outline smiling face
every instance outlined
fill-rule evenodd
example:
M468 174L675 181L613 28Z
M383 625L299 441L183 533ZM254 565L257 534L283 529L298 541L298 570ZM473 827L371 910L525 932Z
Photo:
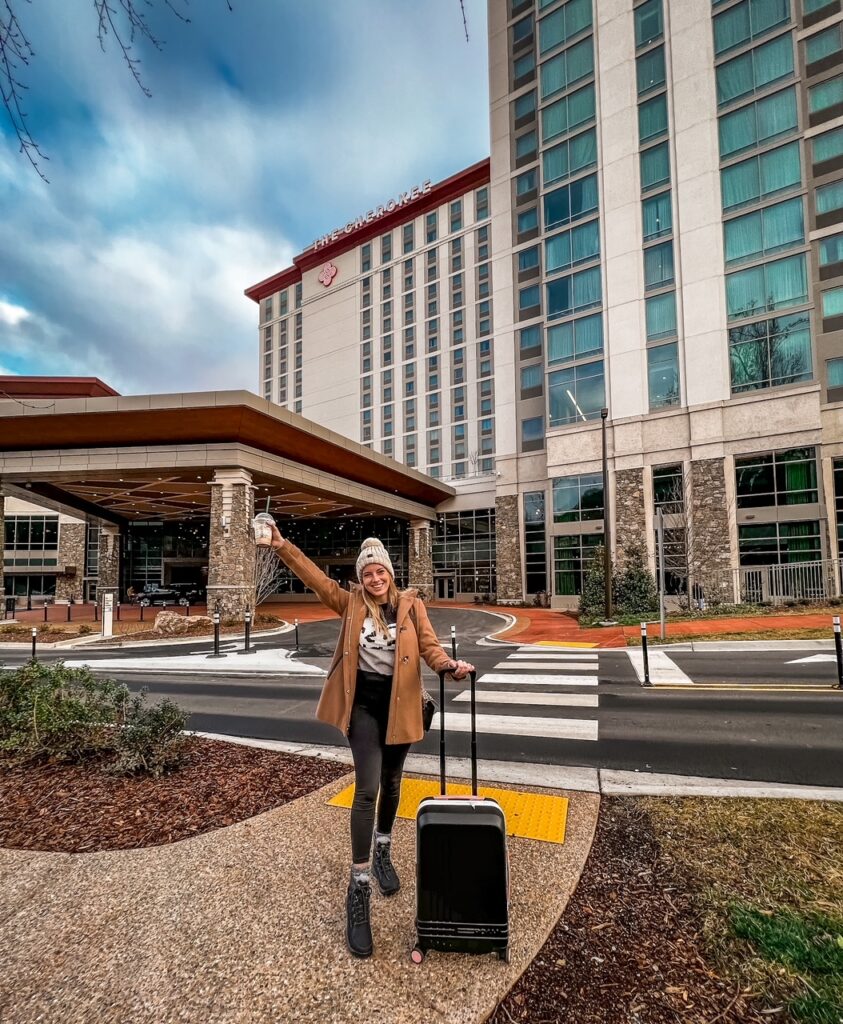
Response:
M366 591L379 603L386 601L391 579L389 572L382 564L370 564L365 567L361 576L361 582Z

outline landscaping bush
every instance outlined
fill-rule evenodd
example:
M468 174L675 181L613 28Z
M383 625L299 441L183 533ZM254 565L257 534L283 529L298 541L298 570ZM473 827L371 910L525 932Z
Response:
M127 687L112 680L96 678L87 668L71 669L61 663L48 665L33 660L15 671L0 673L0 751L24 758L43 758L81 763L92 758L100 762L109 755L115 755L106 766L108 771L122 774L143 771L156 775L179 762L185 738L181 734L189 716L168 699L151 708L144 708L145 690L133 698Z
M615 602L620 615L648 616L657 613L659 609L658 593L655 580L646 566L643 553L639 547L630 546L627 550L624 568L617 577Z
M582 620L598 621L605 618L605 587L604 583L605 549L602 545L597 547L584 575L582 592L579 604L580 615ZM617 593L617 580L613 571L613 604Z

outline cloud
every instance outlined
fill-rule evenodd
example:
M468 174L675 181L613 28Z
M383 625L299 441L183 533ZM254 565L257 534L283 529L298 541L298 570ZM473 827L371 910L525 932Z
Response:
M15 327L31 315L26 308L1 299L0 300L0 324L3 324Z

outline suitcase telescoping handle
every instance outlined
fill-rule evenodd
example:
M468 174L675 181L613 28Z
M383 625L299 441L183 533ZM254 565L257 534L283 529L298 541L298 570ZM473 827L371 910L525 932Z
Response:
M446 793L445 721L445 676L450 673L444 671L439 673L439 691L440 707L439 711L440 723L440 792L443 797ZM472 796L477 796L477 755L475 710L476 698L476 672L472 671L469 675L470 679L470 711L471 733L471 764Z

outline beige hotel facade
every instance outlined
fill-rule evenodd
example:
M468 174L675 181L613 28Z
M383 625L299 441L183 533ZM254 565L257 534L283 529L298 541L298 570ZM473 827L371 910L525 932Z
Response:
M710 4L670 0L490 0L488 11L491 158L438 183L425 182L321 237L282 271L246 290L259 307L259 390L263 396L453 486L457 494L440 507L434 550L435 587L440 596L476 593L484 572L500 600L521 600L547 590L555 607L575 605L584 568L609 516L613 551L620 565L637 549L656 571L656 516L664 513L667 590L709 600L780 600L839 593L843 516L843 15L840 0L727 0ZM601 409L607 409L609 494L602 487Z

